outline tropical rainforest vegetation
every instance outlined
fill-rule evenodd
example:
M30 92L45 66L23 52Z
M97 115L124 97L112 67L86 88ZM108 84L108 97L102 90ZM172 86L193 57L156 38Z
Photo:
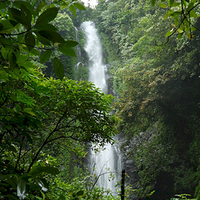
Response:
M109 71L112 76L113 89L119 98L115 104L115 108L118 115L124 122L120 127L121 137L126 138L121 146L122 150L127 157L135 161L133 168L138 173L138 181L134 186L136 190L134 194L136 198L169 199L176 194L188 193L199 199L199 155L200 151L199 146L199 134L200 128L199 123L200 73L199 62L200 22L198 18L199 14L198 9L199 1L163 1L159 2L155 1L117 0L119 1L107 1L99 4L94 12L96 23L100 32L104 47L104 55L106 55L106 62L110 64ZM152 194L150 198L148 194Z
M86 146L89 142L98 143L103 146L106 142L112 142L112 137L117 133L115 127L118 120L111 112L112 97L101 92L92 84L87 82L73 80L75 74L74 69L74 65L76 62L76 55L74 47L78 44L75 40L75 30L72 20L66 12L60 10L66 8L76 14L76 9L83 10L85 9L81 3L75 2L62 1L54 2L40 0L42 1L0 1L1 14L0 31L0 49L1 53L0 57L1 61L0 68L0 145L0 199L96 199L101 198L104 192L95 188L91 190L94 186L91 177L84 173L84 179L81 179L81 167L73 165L73 162L82 163L74 160L77 159L81 160L86 154Z
M119 199L111 194L95 186L95 178L88 174L85 163L85 159L89 142L98 143L103 146L107 142L113 142L113 136L119 133L122 139L121 150L126 159L134 161L133 169L137 174L137 183L131 186L135 189L126 199L152 199L156 200L169 199L178 194L177 198L188 199L190 195L196 199L200 199L200 132L200 114L199 110L200 96L200 28L198 0L164 1L128 0L102 1L93 9L89 8L85 9L82 3L75 1L47 1L43 0L9 1L1 0L0 5L0 61L0 194L0 199ZM100 33L104 52L104 61L109 67L109 85L112 85L113 93L116 97L113 109L113 97L100 92L93 84L81 80L87 80L87 68L83 66L83 72L76 71L74 67L77 62L76 54L75 27L79 28L80 23L87 20L94 20ZM84 43L83 35L79 29L79 43L82 50L83 64L86 65L87 58L83 49ZM118 118L122 121L117 130ZM131 177L131 171L126 173Z

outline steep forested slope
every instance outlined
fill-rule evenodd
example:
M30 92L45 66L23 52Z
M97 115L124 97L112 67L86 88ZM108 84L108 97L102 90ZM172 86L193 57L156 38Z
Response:
M200 114L199 110L200 88L200 69L199 64L200 60L199 56L200 32L195 30L193 39L191 41L185 34L181 37L177 38L177 34L172 35L168 41L165 37L166 32L171 29L171 23L170 19L164 20L165 10L161 8L151 6L150 2L147 1L123 0L103 2L98 5L95 12L96 17L95 19L104 44L104 54L108 56L106 61L111 65L109 71L112 75L113 88L119 97L115 105L116 110L123 122L120 128L121 135L127 139L122 146L122 150L128 153L129 159L134 159L138 170L139 180L138 184L133 187L137 188L136 193L137 197L145 198L151 191L156 190L151 199L167 199L177 193L189 193L193 195L196 188L196 194L198 197L199 165L199 157L200 151L199 146ZM194 26L199 27L199 20L197 20Z

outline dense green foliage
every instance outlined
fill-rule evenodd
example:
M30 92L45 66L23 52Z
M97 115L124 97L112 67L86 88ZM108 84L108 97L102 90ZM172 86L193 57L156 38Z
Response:
M155 190L151 197L153 199L168 199L176 194L185 193L189 193L199 198L199 158L200 154L199 143L200 118L199 111L200 89L199 46L200 38L198 12L197 7L200 1L181 1L179 2L169 1L169 5L163 8L165 2L161 2L159 7L154 1L117 0L119 1L103 1L97 7L93 17L95 19L104 44L104 54L107 55L107 61L110 65L109 71L112 76L113 88L119 97L115 105L116 110L123 121L123 125L120 127L122 136L127 139L122 146L122 150L128 154L129 159L134 159L136 165L139 178L138 184L134 186L136 188L135 195L141 198L147 198L151 191ZM168 10L168 14L172 19L167 16L164 19L166 7ZM172 31L168 32L171 28L171 23L174 27ZM176 9L182 9L180 14ZM191 23L185 23L188 19ZM151 3L155 4L154 8Z
M118 120L111 112L112 97L101 92L91 83L80 81L78 82L65 77L65 71L70 78L72 74L70 71L74 62L70 57L66 58L62 53L68 56L76 56L74 48L78 43L73 41L74 37L72 31L74 29L72 21L66 13L58 13L60 7L69 9L75 16L77 8L84 11L84 6L76 1L69 2L67 1L28 1L0 1L0 7L1 11L0 26L0 142L0 199L87 199L103 199L104 193L101 189L96 188L92 189L93 185L87 188L86 185L94 182L88 180L87 175L81 179L72 179L75 173L81 175L82 170L77 167L70 167L73 157L80 159L86 156L85 146L89 142L98 143L103 146L106 142L113 142L112 138L116 133L116 124ZM52 59L54 71L58 79L51 77L52 73L44 75L40 68L45 69L45 64L50 59ZM63 28L68 25L62 33ZM44 63L43 65L38 62Z
M184 0L178 1L172 0L168 1L162 0L159 4L160 7L166 9L165 18L166 20L169 16L170 17L174 19L174 23L172 25L171 23L172 29L170 30L166 33L166 37L169 37L176 33L178 33L178 38L180 38L185 34L187 35L190 40L194 37L193 31L198 30L200 30L198 26L194 25L196 20L199 16L199 10L200 1L198 0ZM154 6L156 2L156 0L151 0L152 5Z

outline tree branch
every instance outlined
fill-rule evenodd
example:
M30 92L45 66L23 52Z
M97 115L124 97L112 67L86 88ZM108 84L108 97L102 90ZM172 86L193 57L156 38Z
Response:
M67 108L66 110L63 114L63 115L58 121L55 127L49 134L42 145L38 150L36 154L35 153L35 157L31 160L33 161L31 162L27 171L27 173L30 171L37 158L41 151L48 142L49 138L58 130L58 127L60 123L64 117L67 112Z

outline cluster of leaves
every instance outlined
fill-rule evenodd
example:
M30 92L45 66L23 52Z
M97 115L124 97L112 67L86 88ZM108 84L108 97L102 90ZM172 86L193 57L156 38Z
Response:
M1 1L0 4L1 13L0 26L0 35L1 49L2 55L5 60L8 59L12 66L15 67L25 66L16 62L18 60L19 56L23 55L23 60L27 59L26 52L30 53L29 54L29 58L32 55L40 56L40 60L42 64L49 59L53 51L57 49L66 55L75 56L75 53L72 47L76 46L78 43L74 41L65 41L63 37L59 34L57 28L49 22L55 19L58 13L59 8L55 6L60 6L64 8L69 6L69 10L73 11L75 16L76 11L75 7L82 10L85 8L81 4L75 1L70 2L62 0L64 1L53 2L49 2L43 1L39 2L25 1ZM64 76L64 68L61 62L58 57L54 57L54 70L58 78L62 79ZM42 54L40 55L40 50L43 50Z
M198 7L199 9L200 1L198 0L184 0L178 1L172 0L168 1L162 0L159 4L160 7L166 9L165 19L169 18L167 17L171 17L174 19L174 23L171 24L172 27L173 28L166 33L166 37L169 37L175 33L178 33L178 38L180 38L184 35L182 34L187 34L188 38L191 39L194 37L193 31L198 30L196 29L200 30L195 24L196 19L198 18L200 13L199 12ZM156 0L151 0L152 5L154 6L156 2Z
M42 71L44 72L46 76L51 77L56 77L54 72L53 61L54 57L58 57L63 65L64 66L65 76L71 79L74 79L74 76L75 72L74 67L77 61L75 50L77 44L78 43L74 41L72 44L72 41L76 39L75 36L75 30L74 25L71 18L69 16L65 10L61 12L63 13L58 13L55 19L51 21L51 24L57 28L58 29L58 33L66 40L71 42L71 50L69 47L68 55L62 53L59 49L55 48L51 55L49 60L46 62L42 61L48 66ZM45 59L45 51L41 52L44 56Z
M99 200L117 200L120 198L118 197L114 197L111 192L111 191L103 189L104 188L94 187L93 177L88 175L89 176L85 176L78 178L73 179L71 184L65 183L64 183L58 178L57 177L54 181L53 180L54 184L50 192L49 192L47 197L50 199L56 199L60 200L60 199L77 200L94 200L92 199Z

